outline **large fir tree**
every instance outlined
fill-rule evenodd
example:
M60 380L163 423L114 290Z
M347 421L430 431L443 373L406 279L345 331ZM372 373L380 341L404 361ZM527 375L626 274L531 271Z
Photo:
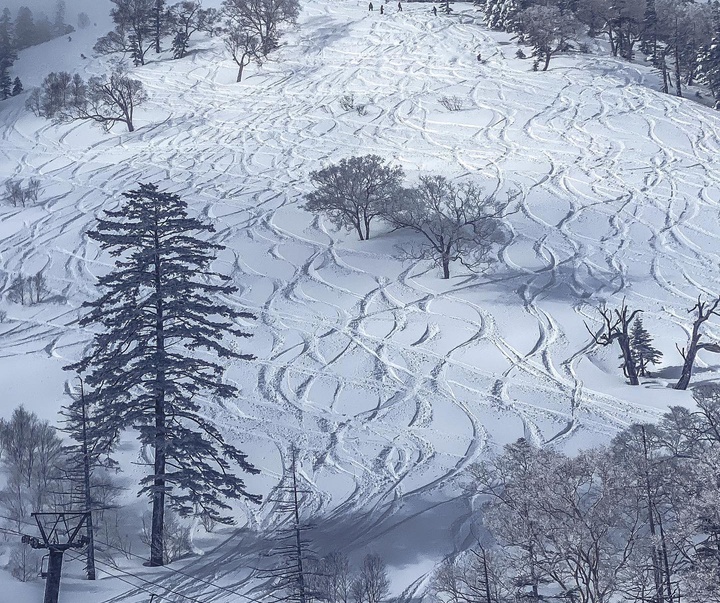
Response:
M196 234L213 232L215 228L187 215L187 204L178 195L162 192L153 184L139 184L139 188L123 194L126 201L118 211L108 211L88 235L117 258L114 270L99 279L102 297L84 305L91 310L81 321L81 326L100 325L90 353L78 363L67 368L80 371L93 389L93 415L100 427L113 435L130 426L139 431L139 440L155 452L151 470L141 483L141 491L152 499L152 517L150 566L164 564L163 530L166 501L183 516L196 513L218 522L232 522L223 511L230 508L224 498L246 498L258 503L260 498L248 492L242 479L232 473L233 464L248 473L258 473L240 450L225 442L217 429L200 412L200 395L218 399L232 398L238 393L235 387L222 381L223 367L212 360L211 355L224 359L253 359L226 347L221 340L226 333L245 338L249 335L234 324L239 319L253 319L251 314L228 307L218 299L236 291L227 278L210 270L210 265L221 246L201 240Z

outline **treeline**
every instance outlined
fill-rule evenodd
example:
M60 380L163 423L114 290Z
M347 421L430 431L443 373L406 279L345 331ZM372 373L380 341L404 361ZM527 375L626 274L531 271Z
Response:
M278 27L285 22L294 22L299 14L298 0L224 0L221 9L209 8L203 9L199 0L184 0L169 7L164 0L112 0L114 7L111 12L115 28L98 40L94 48L99 54L124 53L131 57L135 65L144 65L150 52L161 53L169 37L174 59L181 59L186 55L191 37L195 32L204 32L212 36L223 35L233 58L242 68L250 58L261 60L278 46L280 35Z
M432 588L437 599L449 603L495 603L517 601L563 600L572 603L604 603L610 601L690 603L720 600L720 499L717 488L720 478L720 386L704 385L695 389L696 410L673 406L657 424L634 424L620 432L609 445L567 456L548 447L539 448L522 439L505 447L500 455L472 466L468 491L482 500L480 518L484 531L476 548L445 561L436 573Z
M66 8L64 0L57 0L52 21L43 11L35 14L26 6L20 7L14 20L9 9L5 8L0 16L0 101L12 96L19 94L23 91L22 84L18 76L13 79L9 73L17 57L17 51L42 43L74 31L74 27L65 23L65 16ZM85 14L84 18L79 16L79 22L85 23L89 20Z
M672 88L677 96L682 96L684 87L700 81L709 87L716 101L720 101L720 9L717 2L709 3L680 0L478 0L485 14L485 21L490 27L518 34L519 40L532 46L536 70L541 65L546 69L551 57L557 53L574 48L583 49L582 36L604 36L609 42L611 55L631 60L640 52L655 68L662 78L662 91L668 93Z

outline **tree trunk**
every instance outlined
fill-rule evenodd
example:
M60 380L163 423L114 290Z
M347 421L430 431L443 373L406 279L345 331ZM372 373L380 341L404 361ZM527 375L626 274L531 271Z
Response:
M669 95L669 89L668 74L666 62L665 58L665 53L662 53L660 60L661 62L662 86L662 92Z
M618 342L621 348L622 354L623 354L624 368L630 384L635 386L639 384L637 369L633 360L630 345L629 337L626 335L618 338Z
M158 55L161 51L161 18L162 0L156 0L155 13L155 51Z
M542 70L543 71L547 71L548 67L550 62L551 56L550 52L546 51L545 54L545 59L544 66Z
M293 449L293 505L295 542L297 558L297 563L298 581L297 585L298 591L298 603L306 603L306 598L304 574L303 561L303 552L301 534L301 526L299 516L299 507L298 488L296 474L296 465L295 452Z
M679 54L677 46L676 46L674 54L675 54L675 78L676 94L678 97L682 97L682 82L680 62L679 58Z
M240 64L239 62L239 67L236 80L236 83L240 83L242 79L243 70L243 66L242 61Z
M443 279L450 279L450 257L446 254L442 254L441 261L443 273Z
M682 370L681 376L674 388L677 390L686 390L690 381L693 367L697 352L697 341L694 337L687 351Z
M485 548L481 546L482 556L484 577L485 595L486 603L493 603L491 593L489 573L487 565L487 558Z
M656 542L656 533L654 517L654 510L655 506L651 489L648 454L645 427L641 426L642 439L643 445L645 487L648 507L648 513L649 527L652 543L652 549L651 553L655 591L656 596L654 600L658 603L664 603L664 585L662 567L660 562L659 553Z
M615 39L613 35L613 29L612 25L609 25L608 28L609 41L611 46L611 52L613 56L617 56L618 52L618 47Z
M81 380L82 437L83 471L83 479L84 501L85 509L88 513L86 528L88 541L86 552L86 574L88 580L96 580L96 573L94 551L94 530L92 514L92 499L90 490L91 486L91 466L87 440L87 419L83 385Z
M152 498L153 504L152 513L150 566L164 566L164 521L165 499L166 445L165 386L164 320L161 269L159 252L160 243L156 229L154 245L155 249L155 271L154 280L156 300L156 329L155 338L156 342L155 359L156 363L155 392L155 430L153 446L154 450L154 472Z

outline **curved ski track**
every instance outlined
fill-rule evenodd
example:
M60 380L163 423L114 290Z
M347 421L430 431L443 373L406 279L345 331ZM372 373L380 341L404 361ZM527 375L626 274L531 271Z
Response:
M80 303L94 294L94 276L108 269L108 260L83 234L101 209L116 206L119 194L141 181L154 181L182 195L216 227L215 241L228 246L216 268L232 276L240 292L226 302L256 312L255 339L239 343L259 356L255 364L230 367L228 375L242 388L242 399L214 412L220 426L252 456L255 449L268 453L258 461L273 485L283 470L291 441L300 447L302 473L312 511L328 519L354 518L345 535L359 547L431 509L440 493L458 493L463 468L482 457L485 449L525 435L538 443L572 443L577 434L609 434L630 421L653 419L663 407L624 399L625 387L605 388L585 383L594 352L583 326L601 301L616 303L624 296L651 321L664 316L682 334L686 310L699 292L712 293L718 281L719 119L704 107L654 92L645 85L646 71L611 59L584 55L539 75L513 57L514 49L475 23L472 15L432 18L425 4L406 4L403 13L365 14L363 3L315 1L306 5L299 25L275 60L250 72L239 86L220 46L206 41L182 66L168 61L136 70L150 92L150 106L138 110L138 132L101 135L86 124L57 127L12 108L0 113L0 166L14 166L0 177L41 177L46 193L40 206L25 209L1 208L3 276L46 269L52 290L70 301L23 309L7 305L9 320L3 324L4 356L50 354L62 362L76 357L91 335L75 325ZM347 155L374 153L401 163L410 177L429 172L475 176L499 194L519 190L509 241L500 251L498 264L482 276L460 272L448 283L427 263L404 264L393 258L393 245L406 234L388 233L377 223L375 240L363 243L298 208L312 170ZM169 576L167 582L207 601L225 601L230 596ZM227 575L247 562L230 538L220 549ZM274 521L271 502L245 511L253 524ZM186 569L216 579L213 555L193 561ZM463 98L464 111L446 112L438 101L447 94ZM342 110L338 98L351 93L367 113ZM461 515L449 522L459 543L466 525ZM142 599L141 592L129 592L116 600Z

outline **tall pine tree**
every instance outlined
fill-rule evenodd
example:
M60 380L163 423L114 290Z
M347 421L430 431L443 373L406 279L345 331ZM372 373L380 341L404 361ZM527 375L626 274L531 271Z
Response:
M237 320L254 318L251 314L228 307L217 299L236 291L227 278L210 270L210 265L221 246L201 240L196 234L213 232L215 228L187 215L187 204L177 195L160 191L154 184L139 184L139 188L123 194L126 200L118 211L107 211L88 235L116 258L115 269L99 279L102 297L83 305L91 310L80 322L81 326L100 325L90 352L78 363L69 367L86 375L85 382L93 388L93 415L100 429L114 435L131 426L139 431L139 440L154 451L150 472L141 482L141 493L147 494L152 502L150 566L164 565L164 514L167 503L182 516L199 514L219 523L231 523L225 498L245 498L258 503L261 497L247 492L244 481L232 473L233 465L248 473L258 473L241 451L223 440L219 430L201 414L200 397L227 399L237 396L237 388L222 381L223 367L211 358L251 360L253 356L234 351L222 344L223 335L250 336L235 325Z

